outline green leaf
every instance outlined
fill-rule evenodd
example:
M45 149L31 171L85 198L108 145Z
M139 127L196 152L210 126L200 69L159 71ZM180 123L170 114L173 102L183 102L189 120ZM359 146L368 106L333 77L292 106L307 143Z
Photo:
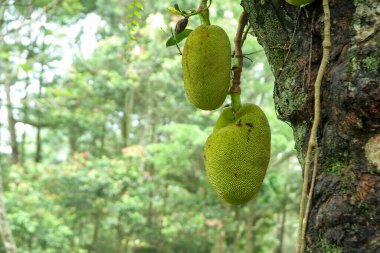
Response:
M134 15L139 18L141 18L141 14L137 11L134 11Z
M142 10L144 9L142 4L140 2L136 2L135 5L136 7Z
M173 7L168 7L167 10L171 13L175 15L182 15L182 12Z
M26 72L28 72L32 70L33 68L32 64L30 62L26 62L26 63L20 65L21 68Z
M176 34L176 41L173 36L168 39L166 43L166 47L174 46L177 42L177 44L179 43L187 37L188 37L188 35L194 30L190 29L185 29L185 30L178 34Z

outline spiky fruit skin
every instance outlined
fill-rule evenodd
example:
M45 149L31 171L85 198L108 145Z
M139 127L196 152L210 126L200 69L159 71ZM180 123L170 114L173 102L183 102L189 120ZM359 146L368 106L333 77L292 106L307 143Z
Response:
M215 25L201 25L191 32L185 43L182 58L182 65L184 77L184 87L188 100L195 106L204 110L213 110L219 108L226 98L230 85L231 51L231 46L227 35L223 29Z
M299 7L307 5L315 1L316 0L286 0L286 2L292 5Z
M270 147L271 139L269 123L264 113L258 106L251 104L245 104L234 115L231 108L225 108L216 124L213 132L208 138L205 145L205 159L206 171L209 182L217 193L219 197L228 203L235 205L246 203L256 195L260 188L264 179L270 158ZM233 114L234 118L230 119Z

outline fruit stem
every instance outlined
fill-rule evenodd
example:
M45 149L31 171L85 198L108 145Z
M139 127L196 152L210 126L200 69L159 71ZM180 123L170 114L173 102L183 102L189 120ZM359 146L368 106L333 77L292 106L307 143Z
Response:
M209 12L208 8L209 6L207 4L208 0L201 0L200 4L198 8L199 14L198 14L200 18L202 24L208 25L212 24L210 22L209 16Z
M248 15L244 10L239 18L239 22L236 34L234 41L235 47L234 56L237 60L237 63L232 67L233 72L233 76L232 85L229 92L231 96L232 110L235 112L239 110L241 106L240 93L241 95L240 82L243 65L243 58L242 47L244 42L243 37L244 29L248 22Z
M231 98L231 105L233 112L237 112L240 109L241 105L240 93L232 93L230 94Z

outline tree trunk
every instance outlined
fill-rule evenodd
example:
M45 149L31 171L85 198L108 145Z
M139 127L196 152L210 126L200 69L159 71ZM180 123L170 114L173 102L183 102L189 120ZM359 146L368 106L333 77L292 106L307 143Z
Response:
M90 252L96 252L97 245L99 233L100 225L100 214L98 213L96 213L94 217L94 228L92 236L91 248Z
M78 148L78 139L81 133L81 131L77 123L73 122L70 126L69 124L69 131L68 136L69 140L70 154L72 156L77 152Z
M287 209L287 201L288 195L287 190L287 186L285 183L284 189L282 202L281 206L282 208L282 212L280 216L281 221L280 223L280 227L278 233L278 238L279 244L276 249L275 252L276 253L282 253L285 230L286 221Z
M377 0L360 1L346 0L330 0L332 48L328 66L322 83L321 102L321 119L317 138L319 148L318 171L306 235L306 251L319 252L380 252L380 160L379 151L380 137L379 124L380 113L379 108L380 58L379 43L380 39L379 26L380 21L378 11L380 4ZM242 5L248 13L253 32L264 49L275 76L274 100L279 118L290 123L293 129L299 161L303 165L313 117L314 84L322 56L323 9L319 0L302 9L289 5L285 1L257 0L243 0Z
M36 143L35 163L41 162L42 158L42 151L41 132L42 129L41 124L41 116L42 116L40 108L37 108L37 124ZM42 97L42 89L44 81L44 69L45 63L43 60L39 63L41 64L41 69L39 77L39 82L38 99L40 103L40 101ZM42 33L43 39L41 50L41 54L45 52L46 45L44 41L45 37L44 36L44 30L45 32L44 28L41 33Z
M130 91L125 94L124 101L124 105L123 116L121 121L122 139L122 143L123 147L125 147L129 145L129 134L131 131L131 115L133 110L134 100L134 91L132 88Z
M12 107L11 94L10 96L11 89L11 85L9 80L5 80L4 84L5 88L7 103L8 124L8 128L10 136L10 141L12 153L11 155L13 164L17 164L19 160L18 159L18 149L15 124L17 124L16 123L14 119Z
M240 233L241 219L240 214L241 208L240 206L236 206L235 209L235 216L236 226L234 235L234 239L232 247L233 248L232 252L235 253L239 253L240 251Z
M224 235L223 237L224 232L222 228L220 227L221 228L216 228L215 235L214 244L213 248L211 252L214 253L223 253L224 251Z
M35 162L37 163L41 161L41 147L42 149L41 140L41 129L40 125L37 126L36 141L36 145ZM40 123L40 118L38 118L38 123Z
M26 158L25 152L26 138L26 131L24 130L22 134L21 147L20 158L20 162L22 166L25 162ZM22 103L23 105L23 110L22 108L23 114L23 121L28 121L28 105L27 101L28 97L28 93L26 91L26 94L23 99ZM25 90L27 90L27 86L28 86L27 84ZM27 80L26 82L28 82Z

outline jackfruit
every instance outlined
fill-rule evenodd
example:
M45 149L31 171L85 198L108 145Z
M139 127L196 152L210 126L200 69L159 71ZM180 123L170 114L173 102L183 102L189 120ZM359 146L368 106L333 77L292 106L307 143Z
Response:
M245 203L254 197L261 187L270 159L270 145L271 141L270 128L268 121L263 111L257 106L253 104L245 104L234 114L231 107L225 108L217 121L212 133L208 138L205 145L205 161L207 177L210 183L220 198L231 204L237 205Z
M286 2L292 5L300 7L303 6L307 5L315 1L313 0L286 0Z
M229 39L226 33L221 27L214 25L201 25L191 32L185 43L182 59L182 64L184 79L184 87L188 100L195 106L204 110L213 110L219 108L226 98L230 85L231 75L230 71L231 67L231 47Z

